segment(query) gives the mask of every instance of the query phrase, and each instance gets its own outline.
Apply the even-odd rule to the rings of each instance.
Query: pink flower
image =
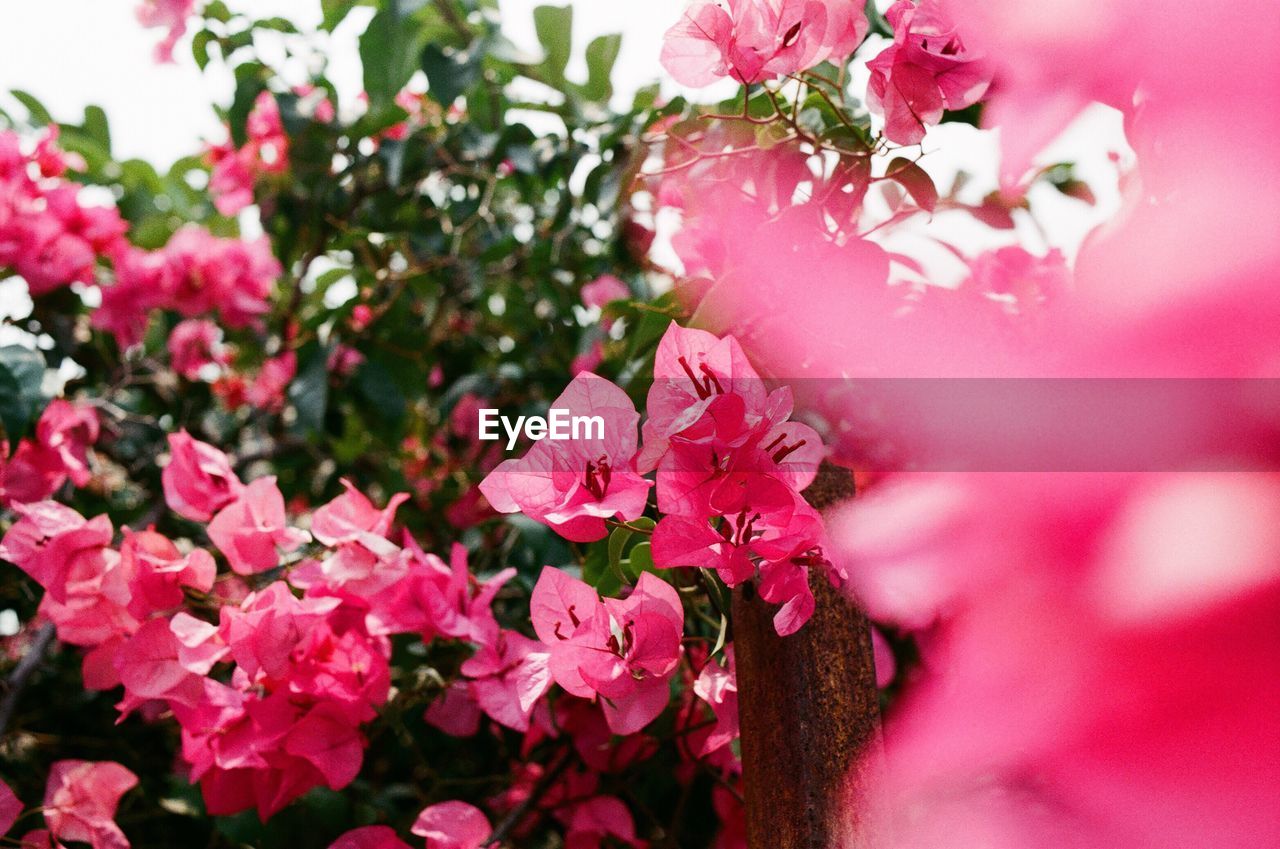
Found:
[[[234,472],[228,457],[214,446],[194,439],[185,431],[168,435],[170,458],[161,475],[165,500],[170,509],[187,519],[199,522],[207,522],[220,510],[237,499],[245,487]]]
[[[646,571],[628,598],[602,601],[588,585],[552,567],[544,567],[531,599],[531,616],[537,636],[550,651],[550,670],[555,681],[569,693],[584,698],[601,697],[608,726],[617,734],[634,734],[660,714],[669,700],[668,682],[679,660],[684,613],[677,592],[668,584]]]
[[[693,0],[678,22],[665,33],[661,60],[664,67],[679,83],[699,88],[727,75],[739,82],[749,84],[806,70],[828,59],[839,60],[848,56],[863,39],[869,26],[861,8],[854,3],[837,0]]]
[[[90,585],[99,580],[117,558],[116,553],[109,550],[113,535],[112,523],[105,514],[87,521],[72,509],[50,502],[15,506],[21,518],[10,527],[0,544],[0,555],[16,565],[42,586],[55,601],[66,602],[69,594],[82,585]]]
[[[635,519],[643,512],[651,484],[636,473],[632,464],[637,445],[636,429],[639,416],[627,395],[612,383],[587,371],[576,377],[550,407],[567,411],[569,416],[598,416],[603,422],[603,433],[591,433],[589,426],[580,437],[566,440],[544,439],[536,443],[523,458],[506,460],[485,478],[479,488],[496,510],[505,513],[519,512],[556,530],[562,536],[573,541],[587,542],[602,538],[607,532],[605,518]]]
[[[518,731],[527,731],[534,706],[550,687],[552,682],[549,670],[549,655],[538,642],[513,631],[500,631],[482,645],[472,657],[463,663],[460,672],[470,680],[470,694],[480,709],[496,722]]]
[[[255,324],[268,309],[268,300],[276,280],[282,272],[279,263],[271,253],[269,242],[264,237],[251,242],[214,236],[206,230],[194,225],[187,225],[175,233],[163,250],[172,288],[166,295],[165,305],[188,317],[217,312],[227,327],[238,328]]]
[[[218,211],[223,215],[233,216],[254,202],[253,188],[256,181],[262,175],[283,173],[288,170],[289,142],[284,130],[277,100],[270,92],[264,91],[259,93],[246,120],[247,142],[238,149],[229,142],[210,146],[207,152],[208,159],[212,167],[209,187]],[[332,119],[332,105],[323,99],[317,106],[317,118],[326,105],[328,114]]]
[[[189,319],[179,323],[171,332],[167,342],[171,366],[175,372],[189,380],[198,380],[205,366],[225,364],[225,357],[221,350],[221,331],[212,321]]]
[[[261,410],[277,412],[284,407],[287,388],[297,374],[297,356],[292,350],[282,354],[267,359],[247,389],[246,398],[251,405]]]
[[[4,457],[8,452],[8,443],[0,440],[0,505],[23,504],[42,501],[50,497],[65,483],[66,473],[60,457],[37,442],[23,438],[12,456]]]
[[[1280,742],[1272,732],[1280,681],[1257,672],[1280,664],[1280,639],[1273,624],[1280,615],[1280,480],[1271,474],[1194,472],[1182,474],[1036,474],[923,476],[919,485],[949,484],[958,497],[948,502],[908,498],[916,476],[905,476],[894,497],[902,508],[891,534],[881,534],[855,501],[833,525],[833,537],[854,557],[857,592],[871,591],[880,610],[903,621],[920,619],[910,586],[945,582],[946,603],[926,647],[925,663],[885,732],[890,771],[881,801],[895,831],[894,846],[968,846],[981,835],[1002,835],[1000,846],[1035,847],[1052,834],[1056,845],[1123,847],[1268,845],[1280,837],[1280,825],[1267,801],[1280,783]]]
[[[0,835],[6,834],[20,815],[23,809],[23,804],[4,781],[0,779]]]
[[[346,832],[330,845],[329,849],[412,849],[408,844],[398,838],[394,830],[388,826],[367,826]]]
[[[426,849],[482,849],[491,832],[491,827],[483,812],[471,805],[460,801],[449,801],[430,806],[422,811],[411,829],[412,833],[426,838]]]
[[[894,30],[894,44],[868,63],[871,74],[868,90],[868,107],[885,116],[885,136],[895,142],[906,145],[915,144],[923,139],[926,127],[940,122],[944,109],[959,110],[976,103],[986,91],[992,76],[990,65],[967,50],[954,25],[936,0],[922,0],[918,5],[910,0],[898,0],[885,14]]]
[[[120,548],[123,569],[130,578],[131,594],[130,611],[141,620],[153,612],[169,610],[181,605],[184,599],[183,586],[206,593],[212,589],[216,575],[216,565],[211,555],[203,549],[195,549],[183,556],[171,540],[152,530],[137,532],[125,528],[123,541]]]
[[[731,642],[725,648],[725,662],[723,666],[711,660],[703,668],[694,684],[694,693],[712,707],[717,724],[703,744],[700,755],[706,755],[730,743],[739,736],[738,704],[738,692],[733,647]]]
[[[602,341],[597,338],[588,349],[575,356],[570,365],[570,375],[576,376],[585,372],[592,372],[603,362],[604,354]]]
[[[601,308],[615,301],[630,298],[632,293],[626,284],[613,275],[605,274],[582,286],[581,293],[582,303],[589,308]]]
[[[174,272],[161,251],[150,252],[131,248],[119,253],[114,259],[115,280],[100,287],[101,303],[91,316],[92,325],[113,334],[120,349],[126,349],[142,342],[151,311],[165,305],[174,286]]]
[[[44,815],[52,835],[60,841],[76,841],[89,844],[95,849],[129,849],[129,841],[114,821],[120,798],[138,784],[137,776],[118,763],[63,760],[52,764],[46,788],[44,803]]]
[[[227,558],[233,571],[245,575],[271,570],[280,565],[279,550],[292,551],[309,539],[309,535],[302,531],[288,527],[283,497],[276,485],[275,476],[259,478],[246,486],[235,501],[220,510],[209,523],[207,531],[210,539]]]
[[[37,425],[37,440],[47,449],[58,454],[65,471],[77,487],[84,487],[92,479],[87,460],[87,448],[97,440],[99,429],[97,413],[93,408],[58,399],[51,402],[42,414]]]
[[[654,381],[649,391],[646,407],[647,418],[643,428],[643,448],[636,463],[641,471],[653,470],[667,450],[672,437],[680,433],[688,441],[694,441],[723,432],[721,441],[744,441],[761,422],[785,419],[790,413],[790,392],[783,388],[770,393],[733,336],[720,338],[704,330],[684,328],[672,323],[664,335],[655,354]],[[726,424],[735,426],[732,434]]]
[[[173,50],[177,42],[187,31],[187,18],[191,16],[194,10],[195,0],[142,0],[136,10],[137,17],[141,25],[148,28],[165,28],[167,31],[162,41],[155,47],[155,61],[163,63],[173,63]]]

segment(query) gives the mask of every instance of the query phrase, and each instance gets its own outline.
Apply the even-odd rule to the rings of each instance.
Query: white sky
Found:
[[[18,88],[34,93],[60,120],[77,120],[86,104],[103,105],[110,117],[116,156],[144,158],[164,165],[198,150],[201,138],[220,139],[222,133],[209,105],[228,102],[232,89],[229,76],[212,71],[202,75],[190,57],[189,38],[178,45],[175,65],[155,65],[151,56],[162,31],[141,29],[134,16],[135,0],[7,0],[0,15],[0,92]],[[608,32],[624,32],[622,52],[614,69],[617,90],[631,92],[659,77],[658,57],[662,33],[679,15],[685,0],[645,0],[643,15],[633,12],[624,19],[616,0],[581,0],[574,4],[575,49],[579,52],[591,37]],[[358,11],[336,34],[329,45],[330,75],[343,95],[353,96],[360,88],[360,67],[355,42],[368,16]],[[229,0],[228,5],[239,12],[251,9],[257,17],[287,16],[304,28],[314,27],[321,17],[319,0]],[[521,46],[536,52],[531,10],[543,0],[502,0],[505,31]],[[13,101],[0,95],[0,102],[8,108]]]

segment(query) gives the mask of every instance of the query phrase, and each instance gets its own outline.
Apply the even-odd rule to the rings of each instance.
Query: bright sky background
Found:
[[[135,0],[9,0],[0,15],[0,91],[22,88],[37,96],[61,120],[77,120],[85,104],[103,105],[111,120],[116,155],[167,163],[198,150],[201,138],[220,139],[222,133],[209,104],[228,102],[232,89],[230,77],[213,71],[202,74],[191,59],[188,38],[175,49],[177,64],[157,66],[152,60],[153,48],[162,31],[141,29],[134,16]],[[646,0],[641,13],[634,5],[623,20],[617,0],[581,0],[574,4],[575,48],[579,51],[592,36],[610,32],[624,31],[622,51],[614,70],[617,90],[630,92],[659,78],[658,56],[663,32],[679,15],[685,0]],[[369,15],[358,10],[337,32],[329,45],[330,75],[342,94],[351,97],[359,90],[361,73],[355,42]],[[236,11],[252,10],[257,17],[287,16],[304,28],[314,27],[321,20],[319,0],[229,0],[228,5]],[[531,9],[547,0],[502,0],[505,32],[520,46],[536,52]],[[3,96],[5,107],[13,102]]]

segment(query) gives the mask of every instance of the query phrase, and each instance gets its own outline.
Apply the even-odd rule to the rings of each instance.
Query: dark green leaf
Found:
[[[611,34],[597,37],[588,44],[586,51],[586,58],[588,69],[588,76],[586,84],[582,89],[583,95],[589,100],[596,102],[607,102],[612,95],[611,74],[621,46],[621,35]]]
[[[384,0],[359,41],[359,51],[363,66],[363,77],[371,111],[376,112],[391,106],[395,96],[409,80],[418,64],[418,45],[421,28],[412,15],[422,4],[422,0]]]
[[[421,66],[427,77],[429,86],[428,94],[443,106],[449,106],[479,78],[481,57],[479,51],[473,51],[469,54],[447,53],[439,45],[432,43],[425,47],[421,56]]]
[[[41,389],[45,367],[44,359],[39,353],[17,345],[0,346],[0,420],[10,441],[15,442],[25,434],[43,407],[44,399]]]
[[[572,7],[538,6],[533,11],[535,27],[538,39],[544,50],[544,59],[541,67],[547,72],[550,83],[564,83],[564,72],[571,54],[572,44]]]

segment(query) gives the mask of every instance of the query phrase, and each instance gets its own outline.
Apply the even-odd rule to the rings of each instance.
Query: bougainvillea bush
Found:
[[[190,62],[235,80],[220,136],[166,170],[115,155],[104,111],[57,117],[23,90],[0,120],[0,281],[6,301],[0,360],[0,842],[13,846],[426,848],[775,847],[744,807],[762,795],[743,770],[738,671],[734,599],[768,605],[771,640],[805,640],[820,600],[848,616],[868,616],[885,745],[848,758],[875,783],[806,815],[850,823],[839,844],[897,847],[1262,847],[1280,844],[1280,480],[1274,476],[1278,243],[1265,230],[1280,210],[1274,175],[1277,17],[1260,1],[1217,14],[1198,3],[694,0],[673,20],[652,60],[653,87],[615,92],[616,34],[575,43],[571,8],[534,9],[535,52],[512,43],[493,0],[324,0],[320,32],[200,0],[143,0],[137,22],[155,31],[157,62]],[[1112,186],[1093,186],[1041,150],[1098,103],[1123,114],[1129,152],[1112,156]],[[358,17],[362,94],[344,100],[329,74],[326,33]],[[1081,244],[1057,240],[1049,216],[1119,190],[1119,210]],[[957,131],[1000,157],[986,178],[938,165]],[[859,494],[835,506],[810,494],[819,474]],[[732,90],[724,102],[668,94],[671,83]]]

